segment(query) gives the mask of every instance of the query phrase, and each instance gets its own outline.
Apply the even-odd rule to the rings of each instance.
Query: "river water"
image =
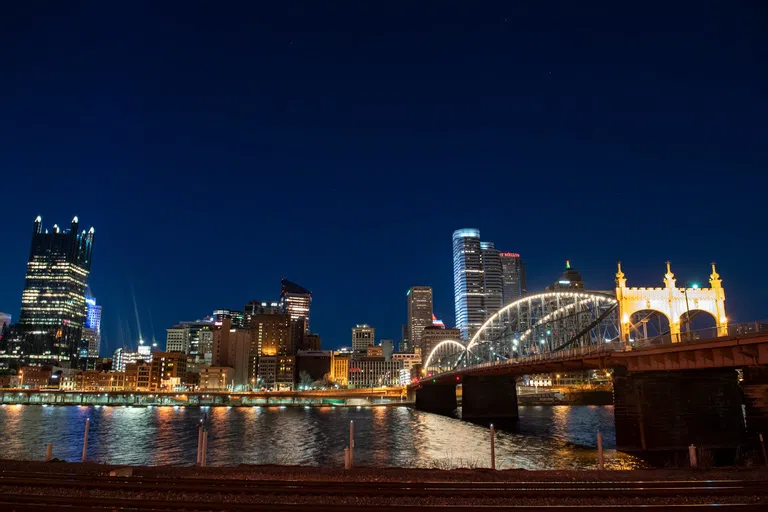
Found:
[[[159,407],[83,407],[71,406],[7,405],[0,408],[0,458],[39,460],[44,458],[46,443],[54,442],[54,457],[70,461],[80,461],[86,417],[90,419],[88,459],[96,462],[137,465],[193,465],[196,458],[198,424],[203,417],[209,433],[208,464],[224,466],[243,464],[289,464],[343,467],[343,451],[348,442],[349,422],[354,421],[356,445],[355,464],[375,466],[441,468],[462,467],[488,467],[490,462],[489,432],[487,428],[456,419],[419,411],[406,407],[234,407],[193,408]],[[520,406],[519,420],[515,426],[497,431],[496,444],[497,466],[502,469],[586,469],[596,467],[596,432],[601,431],[604,440],[606,467],[615,469],[644,467],[641,460],[615,450],[613,406]]]

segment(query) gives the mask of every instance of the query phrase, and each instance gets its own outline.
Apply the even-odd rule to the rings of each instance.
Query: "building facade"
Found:
[[[331,378],[339,387],[346,388],[349,383],[349,370],[350,354],[341,353],[336,351],[332,360],[332,367]]]
[[[358,388],[392,386],[399,386],[400,382],[400,372],[403,368],[403,363],[400,361],[387,361],[382,357],[363,357],[355,359],[351,359],[349,363],[349,388]]]
[[[372,327],[366,324],[359,324],[352,328],[352,350],[355,352],[366,352],[369,345],[375,345],[375,328]]]
[[[425,360],[432,352],[435,347],[441,342],[447,340],[451,340],[460,341],[461,331],[457,328],[449,328],[434,326],[424,329],[423,346],[422,355]],[[446,353],[457,350],[455,345],[454,345],[450,347],[446,347]]]
[[[150,390],[154,391],[161,390],[179,390],[184,383],[186,377],[187,365],[186,355],[179,352],[156,352],[152,357],[150,376]]]
[[[493,242],[481,242],[481,250],[483,274],[484,297],[483,312],[486,319],[498,311],[503,305],[503,280],[502,263],[499,250],[495,248]]]
[[[522,297],[527,293],[525,266],[519,253],[503,252],[499,254],[501,260],[502,274],[503,300],[504,305],[508,304]]]
[[[199,386],[200,390],[215,391],[222,391],[227,390],[230,384],[234,370],[228,367],[213,367],[205,366],[200,368],[199,377]]]
[[[333,351],[313,350],[302,351],[297,352],[296,361],[296,366],[298,379],[301,380],[303,374],[308,375],[312,382],[323,381],[326,377],[331,380],[334,355],[333,357]]]
[[[43,230],[41,217],[37,216],[34,223],[19,324],[20,335],[24,356],[41,364],[46,362],[75,367],[79,358],[78,349],[86,316],[85,290],[89,277],[94,236],[94,228],[80,231],[78,218],[74,217],[69,230],[62,231],[56,224],[51,232]]]
[[[290,281],[283,279],[281,282],[281,293],[280,302],[283,312],[289,315],[291,328],[289,353],[294,354],[302,344],[305,335],[309,333],[310,308],[312,295],[310,291]]]
[[[100,354],[101,338],[101,328],[102,306],[98,305],[93,297],[86,297],[86,319],[84,328],[88,329],[90,332],[87,336],[83,336],[89,343],[86,345],[88,358],[98,358]]]
[[[407,293],[408,319],[408,339],[413,347],[421,346],[421,334],[424,328],[432,325],[433,311],[433,297],[432,288],[428,286],[414,286],[409,289]]]

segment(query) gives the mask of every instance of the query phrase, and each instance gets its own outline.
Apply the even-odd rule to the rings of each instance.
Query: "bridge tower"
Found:
[[[671,338],[673,342],[680,342],[681,319],[685,313],[698,310],[706,312],[713,316],[715,320],[718,336],[724,336],[728,334],[725,306],[725,293],[720,277],[715,268],[715,263],[712,263],[712,273],[709,280],[710,288],[678,288],[670,263],[666,262],[667,271],[664,277],[665,288],[627,287],[625,275],[622,271],[620,261],[616,275],[616,296],[618,300],[622,340],[628,342],[630,338],[631,322],[631,315],[639,311],[653,310],[665,315],[669,322]]]

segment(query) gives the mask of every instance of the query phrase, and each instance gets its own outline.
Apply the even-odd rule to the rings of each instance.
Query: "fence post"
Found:
[[[763,434],[761,433],[760,432],[759,437],[764,463],[766,465],[768,465],[768,456],[766,453],[766,449]]]
[[[598,461],[598,469],[603,471],[604,467],[604,461],[603,450],[602,435],[598,429],[597,436]]]
[[[693,468],[697,468],[697,456],[696,449],[695,445],[691,444],[689,447],[689,451],[690,467]]]
[[[202,419],[201,421],[198,430],[198,434],[197,455],[196,464],[200,465],[201,461],[202,446],[203,434],[203,428]]]
[[[88,417],[86,420],[85,426],[84,439],[82,453],[82,462],[85,463],[86,461],[86,455],[87,451],[88,439],[90,420]]]
[[[53,450],[53,443],[49,443],[46,447],[46,451],[45,460],[46,462],[50,462],[52,460],[53,456],[52,454]]]
[[[350,449],[347,447],[345,447],[344,452],[344,464],[345,470],[350,470]]]
[[[490,440],[491,462],[491,469],[494,470],[496,469],[495,456],[495,429],[493,423],[490,426]]]
[[[354,465],[354,423],[351,419],[349,430],[349,465],[351,469]]]

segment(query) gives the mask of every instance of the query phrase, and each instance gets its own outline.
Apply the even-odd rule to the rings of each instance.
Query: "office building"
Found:
[[[349,375],[349,370],[350,354],[336,351],[332,360],[332,370],[331,378],[339,387],[346,388],[349,383],[348,377]]]
[[[86,319],[85,289],[88,283],[94,236],[94,228],[80,231],[78,218],[74,217],[69,230],[62,230],[54,224],[52,231],[43,231],[41,217],[35,218],[22,300],[21,314],[18,326],[25,356],[37,363],[54,363],[60,366],[76,367],[83,326]]]
[[[370,345],[367,347],[366,356],[369,357],[384,357],[383,347],[379,345]]]
[[[296,357],[292,355],[280,355],[276,357],[275,380],[275,389],[280,390],[293,390],[295,385],[296,375]]]
[[[433,309],[433,299],[432,288],[428,286],[414,286],[409,289],[407,293],[408,319],[408,340],[412,347],[420,346],[421,342],[421,334],[424,328],[432,325]]]
[[[352,328],[352,350],[355,352],[366,352],[369,345],[375,345],[375,329],[366,324],[359,324]]]
[[[261,356],[256,359],[257,369],[256,383],[255,387],[258,389],[264,388],[269,389],[275,389],[277,360],[277,356]]]
[[[484,294],[484,313],[486,319],[498,311],[503,305],[503,280],[502,263],[499,250],[495,248],[493,242],[481,242],[481,255],[483,272]]]
[[[548,291],[565,289],[584,289],[584,282],[580,273],[580,272],[572,268],[569,260],[566,260],[566,266],[565,270],[559,279],[552,285],[546,288]]]
[[[525,266],[519,253],[503,252],[499,254],[501,260],[502,276],[503,300],[504,305],[508,304],[524,296],[527,292]]]
[[[309,334],[305,334],[300,349],[303,350],[310,350],[314,351],[321,350],[321,337],[317,334],[311,333]]]
[[[27,389],[36,389],[49,387],[53,372],[53,366],[25,366],[20,369],[18,374],[21,387]]]
[[[166,352],[180,352],[186,354],[193,360],[203,360],[205,353],[211,353],[212,349],[212,335],[211,330],[214,326],[213,321],[202,320],[182,322],[167,329],[166,348]],[[205,338],[201,343],[201,337]]]
[[[455,328],[448,328],[436,326],[432,326],[425,329],[423,334],[422,355],[425,360],[431,354],[433,349],[441,342],[447,340],[461,341],[460,337],[461,333],[459,329]],[[454,345],[446,348],[446,352],[454,351],[458,348]]]
[[[212,319],[215,325],[221,325],[221,322],[226,318],[230,319],[232,328],[243,328],[247,326],[245,319],[244,313],[241,311],[226,309],[216,309],[212,315]]]
[[[244,305],[244,316],[246,325],[250,325],[253,316],[259,314],[282,314],[283,312],[279,302],[275,301],[261,301],[253,300]]]
[[[151,388],[151,380],[150,378],[152,365],[143,361],[139,362],[125,365],[125,390],[134,391],[149,391]]]
[[[349,363],[349,388],[356,388],[394,386],[398,386],[400,382],[400,372],[403,368],[403,363],[400,361],[387,361],[382,357],[363,357],[355,359],[351,359]]]
[[[86,319],[84,327],[90,331],[87,336],[82,337],[88,340],[87,349],[87,357],[92,358],[98,358],[100,353],[101,337],[101,325],[102,307],[98,305],[93,297],[86,297]]]
[[[401,338],[399,346],[399,352],[408,352],[410,349],[408,329],[408,323],[402,324],[401,329]]]
[[[181,389],[184,383],[186,377],[187,365],[186,354],[179,352],[157,352],[152,356],[150,375],[150,390],[154,391],[161,390],[167,390],[172,391]]]
[[[461,229],[453,232],[454,295],[456,319],[456,326],[461,332],[461,339],[468,339],[481,327],[485,320],[498,311],[503,305],[504,297],[503,286],[504,280],[501,253],[497,250],[492,242],[480,242],[480,231],[474,229]]]
[[[227,367],[214,367],[204,366],[200,368],[199,377],[199,386],[200,390],[209,391],[223,391],[228,389],[233,378],[234,369]]]
[[[220,325],[215,325],[213,329],[213,341],[212,364],[216,366],[229,367],[233,369],[232,384],[232,389],[236,391],[244,389],[249,385],[249,372],[251,345],[251,332],[246,329],[232,327],[230,317],[224,317]]]
[[[310,308],[312,295],[310,291],[290,281],[283,279],[281,282],[281,292],[280,303],[284,313],[288,314],[290,317],[291,332],[290,337],[290,349],[288,353],[294,354],[302,344],[305,334],[309,333]]]
[[[461,229],[453,232],[453,258],[455,317],[456,327],[460,330],[462,339],[468,339],[481,326],[485,319],[484,306],[484,285],[480,239],[480,232],[475,229]]]
[[[395,352],[392,356],[392,361],[402,363],[402,367],[406,370],[410,371],[414,367],[421,364],[422,358],[420,353],[400,352]]]

